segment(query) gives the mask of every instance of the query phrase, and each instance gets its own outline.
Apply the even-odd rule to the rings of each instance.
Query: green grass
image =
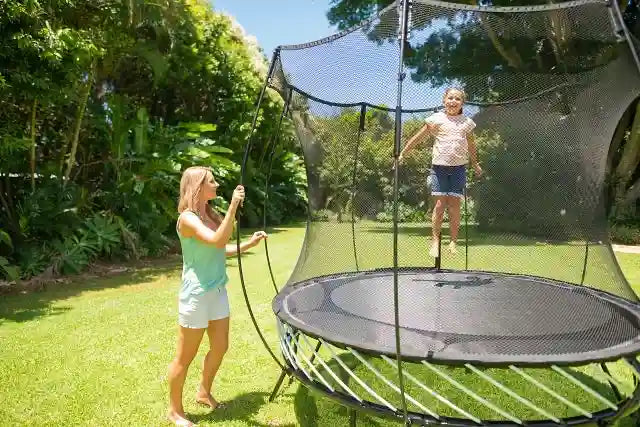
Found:
[[[4,297],[0,303],[0,425],[136,425],[168,425],[164,420],[167,399],[166,368],[175,351],[177,312],[177,292],[180,276],[180,258],[171,256],[162,262],[139,266],[134,273],[108,278],[79,280],[35,294]],[[231,346],[215,383],[215,397],[228,402],[228,408],[211,413],[193,402],[205,345],[201,350],[190,371],[185,388],[185,410],[201,425],[247,426],[342,426],[348,423],[347,410],[334,402],[316,395],[296,383],[285,388],[275,402],[267,403],[268,395],[279,374],[278,368],[264,349],[252,325],[244,302],[235,259],[229,259],[229,288],[232,315]],[[507,235],[502,243],[490,243],[476,232],[470,240],[470,254],[475,253],[471,268],[483,269],[500,259],[504,268],[535,275],[543,268],[557,269],[569,281],[581,274],[580,261],[571,261],[585,249],[578,244],[557,245],[519,240]],[[262,246],[242,258],[246,282],[253,310],[272,347],[277,341],[276,323],[271,307],[273,294]],[[351,268],[350,226],[345,230],[319,227],[311,237],[319,240],[318,251],[310,255],[314,261],[306,266],[301,275],[320,274],[331,268]],[[278,286],[286,281],[295,265],[304,233],[304,227],[291,227],[272,231],[269,241],[269,250]],[[357,235],[369,243],[370,251],[363,244],[360,256],[361,268],[376,267],[390,260],[389,227],[360,224]],[[426,263],[423,230],[410,226],[403,228],[400,239],[402,262],[409,264]],[[479,392],[496,397],[506,407],[520,411],[522,406],[479,382],[476,377],[459,368],[451,368],[446,371]],[[640,291],[640,257],[636,254],[617,254],[620,264],[636,292]],[[587,269],[587,283],[605,283],[605,289],[618,286],[594,269]],[[541,380],[570,393],[573,385],[559,382],[546,372],[531,372]],[[605,380],[588,367],[574,371],[579,375],[587,375],[595,388],[601,389]],[[359,425],[375,426],[398,425],[390,421],[361,417]],[[494,416],[462,398],[461,404],[483,416]],[[423,394],[420,398],[445,413],[449,410]],[[460,255],[445,266],[453,267],[464,266],[464,257]],[[379,360],[375,365],[390,377],[395,372]],[[581,403],[590,408],[598,408],[598,402],[581,397]],[[511,387],[522,391],[523,383],[504,377]],[[591,255],[605,257],[604,249],[595,247]],[[346,359],[363,376],[367,375],[355,361]],[[539,395],[535,395],[536,404],[549,404]],[[414,385],[408,387],[410,394],[421,394]],[[622,391],[628,392],[631,386],[621,383]],[[391,392],[384,397],[395,399]]]

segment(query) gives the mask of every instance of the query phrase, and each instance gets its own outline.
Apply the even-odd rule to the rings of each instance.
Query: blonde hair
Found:
[[[198,212],[198,205],[203,185],[208,175],[212,173],[210,169],[202,166],[188,167],[183,173],[180,183],[180,195],[178,205],[178,211],[180,214],[185,211],[190,211],[200,216],[208,216],[218,227],[222,221],[221,216],[211,208],[209,204],[206,205],[205,212]]]
[[[463,106],[467,99],[467,96],[464,90],[460,88],[456,87],[450,87],[445,90],[443,97],[443,101],[451,91],[456,91],[461,93],[462,97],[462,105],[460,106],[460,110],[458,114],[462,114],[463,112]]]

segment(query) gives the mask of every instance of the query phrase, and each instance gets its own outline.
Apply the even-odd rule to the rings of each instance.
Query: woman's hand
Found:
[[[267,238],[267,234],[263,231],[258,231],[254,233],[250,239],[250,242],[252,246],[256,246],[260,241]]]
[[[245,195],[245,191],[243,186],[239,185],[238,185],[235,189],[233,193],[232,200],[232,204],[236,205],[240,204],[244,201]]]
[[[474,169],[476,177],[481,177],[483,173],[483,171],[480,166],[480,165],[476,163],[474,167]]]

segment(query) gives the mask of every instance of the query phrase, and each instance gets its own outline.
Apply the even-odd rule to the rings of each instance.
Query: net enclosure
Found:
[[[294,272],[271,303],[279,326],[283,376],[291,375],[310,387],[351,407],[418,423],[559,425],[615,422],[637,409],[640,343],[640,303],[621,272],[609,243],[607,221],[609,149],[622,117],[635,107],[640,91],[639,61],[632,36],[627,31],[617,4],[596,0],[514,7],[471,6],[427,0],[398,1],[357,26],[321,40],[276,48],[265,85],[283,96],[283,115],[292,121],[301,146],[307,177],[308,213],[305,237]],[[456,251],[447,250],[447,242],[456,238],[455,217],[445,216],[437,257],[428,254],[432,239],[432,138],[426,138],[400,162],[399,152],[432,114],[442,110],[443,94],[448,87],[462,88],[467,96],[462,113],[476,122],[474,133],[482,175],[467,170]],[[483,381],[518,403],[506,409],[464,383]],[[601,377],[598,387],[579,378],[596,369]],[[481,403],[479,412],[454,401],[461,396]],[[540,370],[557,376],[544,382],[527,370]],[[553,409],[545,408],[535,393],[551,398]],[[453,398],[437,391],[444,384],[454,389]],[[422,393],[438,404],[432,407],[416,396]],[[568,381],[578,388],[570,393],[562,388]],[[270,156],[277,152],[278,138],[274,135]],[[455,375],[464,366],[465,381]],[[516,391],[515,383],[529,385]],[[496,369],[492,377],[484,369]]]

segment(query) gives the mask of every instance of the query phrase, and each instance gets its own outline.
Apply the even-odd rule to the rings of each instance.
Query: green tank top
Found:
[[[191,295],[201,294],[210,290],[225,286],[228,281],[228,277],[226,273],[226,252],[224,248],[220,249],[200,241],[195,236],[191,237],[185,237],[181,235],[176,224],[176,229],[181,244],[183,261],[182,282],[180,293],[180,298],[185,298]],[[189,214],[198,215],[189,211]]]

